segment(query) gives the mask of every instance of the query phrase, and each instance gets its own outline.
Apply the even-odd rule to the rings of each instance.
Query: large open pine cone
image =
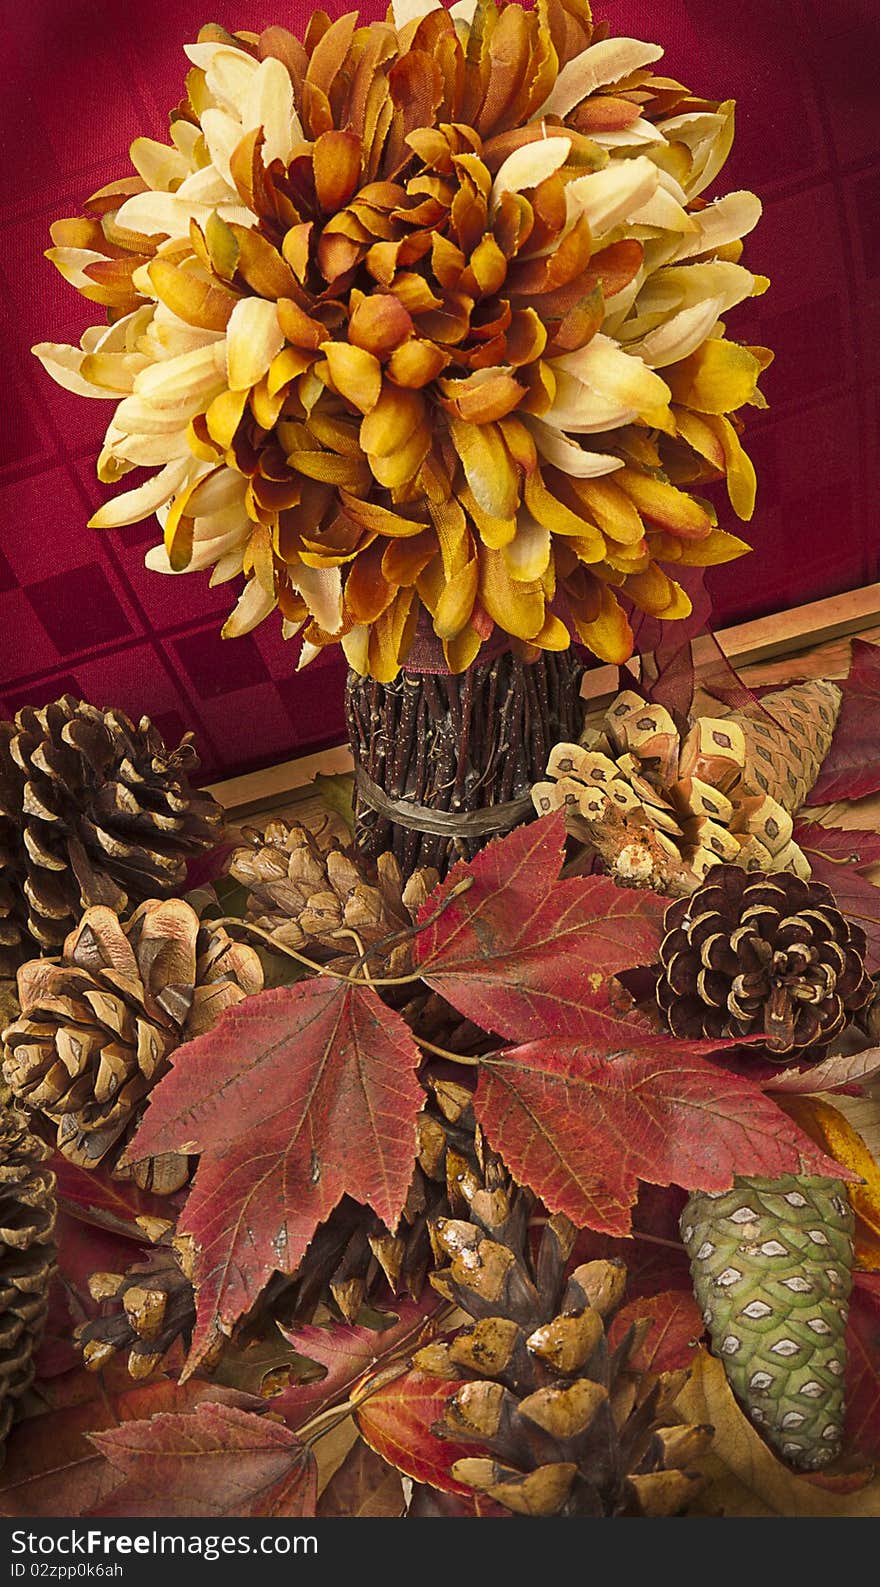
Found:
[[[330,839],[279,819],[269,823],[263,831],[244,829],[248,844],[235,850],[230,861],[230,873],[249,890],[247,916],[284,946],[305,950],[319,959],[359,958],[358,940],[366,951],[412,927],[419,907],[438,881],[438,872],[423,867],[404,883],[397,861],[391,853],[381,854],[373,867],[362,855]],[[391,976],[405,972],[409,964],[411,943],[407,937],[395,945],[390,943],[380,968]],[[371,971],[379,974],[377,959],[371,957]]]
[[[605,1328],[624,1297],[626,1275],[621,1263],[594,1260],[565,1275],[575,1236],[573,1226],[563,1217],[550,1218],[534,1256],[529,1242],[530,1197],[509,1190],[487,1163],[485,1185],[463,1174],[460,1189],[471,1205],[468,1219],[439,1219],[435,1227],[436,1245],[451,1265],[436,1275],[436,1287],[474,1319],[449,1342],[428,1346],[413,1361],[420,1370],[464,1381],[451,1398],[439,1433],[457,1441],[486,1445],[487,1457],[457,1460],[452,1475],[522,1516],[668,1515],[680,1511],[700,1486],[700,1477],[687,1467],[710,1443],[709,1428],[664,1426],[683,1374],[647,1375],[629,1367],[636,1332],[631,1328],[612,1349]]]
[[[734,866],[719,866],[689,899],[677,899],[666,911],[656,996],[672,1033],[689,1039],[763,1035],[769,1054],[807,1053],[819,1057],[871,995],[871,983],[864,966],[866,940],[862,929],[842,915],[828,886],[789,875],[750,876]]]
[[[188,774],[199,765],[190,734],[172,751],[146,716],[135,726],[121,711],[101,710],[67,695],[42,709],[22,708],[13,720],[0,722],[0,954],[9,974],[34,951],[56,952],[86,906],[105,905],[120,912],[146,899],[173,893],[184,880],[188,858],[216,843],[223,812],[211,795],[191,789]]]
[[[50,1149],[29,1132],[24,1114],[13,1106],[0,1107],[0,1455],[13,1418],[16,1401],[26,1390],[34,1377],[33,1356],[41,1338],[48,1308],[48,1294],[55,1258],[53,1235],[55,1221],[54,1176],[44,1165]]]
[[[262,970],[253,949],[233,942],[222,928],[200,924],[194,910],[181,899],[147,900],[124,925],[110,908],[99,906],[87,910],[64,946],[60,964],[37,959],[24,965],[17,974],[21,1014],[4,1032],[4,1077],[20,1100],[57,1121],[59,1149],[72,1161],[93,1168],[132,1126],[140,1104],[163,1072],[175,1047],[210,1028],[225,1008],[262,989]],[[151,1174],[153,1189],[171,1191],[181,1182],[179,1165],[155,1161]]]

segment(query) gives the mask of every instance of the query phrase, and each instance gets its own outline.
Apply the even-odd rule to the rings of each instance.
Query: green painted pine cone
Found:
[[[846,1353],[845,1339],[852,1266],[854,1217],[843,1183],[828,1178],[787,1176],[781,1179],[739,1178],[730,1192],[692,1195],[681,1216],[681,1235],[690,1258],[695,1291],[716,1353],[724,1363],[731,1386],[756,1427],[789,1464],[808,1470],[822,1467],[839,1455],[843,1431]]]

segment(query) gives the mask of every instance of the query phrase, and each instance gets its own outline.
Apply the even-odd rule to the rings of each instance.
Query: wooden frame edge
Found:
[[[880,625],[880,582],[720,630],[715,637],[726,656],[739,666],[789,654]],[[352,771],[352,757],[347,745],[341,745],[209,785],[209,790],[225,808],[228,817],[235,819],[303,798],[317,773],[343,774]],[[581,692],[586,700],[596,703],[613,694],[617,686],[617,668],[605,665],[590,670],[585,676]],[[694,652],[697,676],[717,655],[713,639],[704,635],[695,641]]]

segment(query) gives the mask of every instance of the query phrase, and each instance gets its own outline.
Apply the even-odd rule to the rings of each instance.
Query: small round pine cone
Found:
[[[714,867],[708,881],[688,899],[677,899],[666,911],[655,996],[671,1031],[679,1037],[708,1039],[762,1035],[769,1055],[784,1058],[793,1053],[819,1058],[871,995],[871,983],[864,966],[866,939],[860,927],[842,915],[828,886],[791,875],[749,875],[733,865]]]
[[[188,858],[216,844],[223,818],[222,809],[209,794],[191,789],[188,776],[199,764],[190,734],[173,751],[146,716],[136,726],[121,711],[101,710],[67,695],[42,709],[22,708],[12,721],[0,722],[0,951],[12,970],[35,951],[56,952],[87,906],[105,905],[120,913],[146,899],[172,894],[183,883]]]
[[[200,924],[193,908],[181,899],[145,901],[125,925],[109,907],[89,908],[65,943],[60,963],[31,960],[17,974],[21,1014],[4,1032],[4,1077],[18,1099],[57,1122],[58,1149],[81,1166],[94,1167],[131,1131],[145,1097],[164,1071],[174,1048],[213,1026],[223,1009],[262,989],[262,970],[253,949],[233,942],[222,928]],[[143,1172],[138,1164],[139,1183],[146,1175],[151,1189],[171,1193],[187,1177],[185,1159],[153,1160]]]
[[[404,883],[394,854],[381,854],[373,867],[357,851],[341,846],[337,840],[276,819],[262,831],[245,829],[248,844],[235,850],[228,866],[233,877],[248,888],[247,917],[285,946],[305,950],[318,959],[359,959],[358,940],[366,952],[411,927],[421,904],[438,881],[437,871],[422,868]],[[371,957],[370,966],[374,973],[400,974],[409,966],[410,942],[390,942],[386,958]]]

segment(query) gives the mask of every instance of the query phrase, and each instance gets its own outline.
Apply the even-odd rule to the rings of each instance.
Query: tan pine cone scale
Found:
[[[145,901],[125,925],[105,906],[88,909],[65,943],[60,964],[38,959],[25,964],[17,975],[21,1014],[4,1032],[4,1077],[22,1103],[45,1114],[57,1124],[59,1150],[82,1167],[94,1167],[130,1131],[142,1103],[177,1046],[210,1028],[225,1008],[262,989],[262,969],[253,949],[233,942],[222,928],[200,924],[194,910],[181,899]],[[153,1190],[171,1192],[185,1179],[186,1159],[157,1159],[136,1173],[140,1183],[146,1173]]]

